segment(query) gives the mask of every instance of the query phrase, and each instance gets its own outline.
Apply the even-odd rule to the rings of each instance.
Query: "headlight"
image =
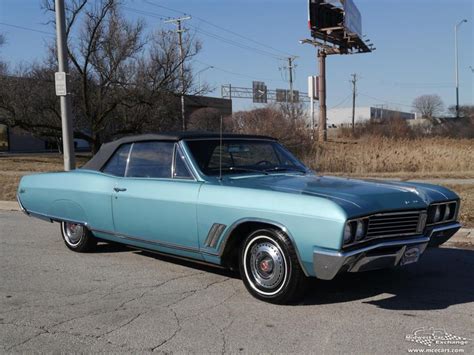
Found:
[[[447,204],[444,212],[443,220],[448,220],[450,218],[451,214],[451,204]]]
[[[358,241],[365,237],[365,224],[363,220],[358,220],[357,223],[356,231],[355,235],[355,239]]]
[[[344,230],[344,244],[349,244],[352,240],[353,235],[351,223],[349,222],[347,222],[345,227]]]
[[[434,221],[435,223],[440,221],[441,217],[441,205],[437,205],[439,206],[436,206],[434,217]]]

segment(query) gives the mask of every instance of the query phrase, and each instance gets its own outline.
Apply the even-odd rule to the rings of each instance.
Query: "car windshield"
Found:
[[[211,139],[207,140],[193,140],[185,141],[200,169],[205,175],[214,176],[219,175],[219,170],[220,161],[222,161],[222,175],[233,174],[252,173],[267,174],[275,172],[294,172],[307,173],[306,167],[276,141],[266,140],[236,139],[223,139],[221,146],[219,139]]]

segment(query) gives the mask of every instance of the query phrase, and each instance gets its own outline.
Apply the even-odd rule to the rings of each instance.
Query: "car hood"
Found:
[[[416,183],[375,180],[363,180],[326,176],[320,176],[313,174],[272,174],[272,175],[248,177],[234,177],[224,181],[224,184],[233,186],[268,190],[288,193],[310,195],[330,199],[342,207],[350,215],[358,215],[369,213],[392,210],[426,208],[431,202],[450,200],[458,198],[456,194],[447,189],[440,186]]]

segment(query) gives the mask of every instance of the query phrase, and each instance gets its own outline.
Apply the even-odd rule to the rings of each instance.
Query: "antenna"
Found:
[[[219,153],[220,151],[219,158],[219,180],[222,180],[222,155],[223,143],[222,145],[223,137],[223,117],[221,114],[220,119],[220,134]]]

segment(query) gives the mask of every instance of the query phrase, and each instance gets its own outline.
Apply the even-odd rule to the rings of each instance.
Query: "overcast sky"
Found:
[[[363,31],[377,48],[374,53],[345,56],[330,56],[327,61],[328,107],[348,107],[351,103],[350,73],[357,73],[359,77],[357,103],[361,106],[386,104],[388,107],[411,111],[411,103],[416,96],[424,94],[439,94],[447,106],[455,103],[454,68],[454,25],[464,18],[468,20],[459,29],[460,104],[473,104],[474,88],[473,73],[469,66],[474,67],[473,31],[474,27],[473,0],[354,0],[362,15]],[[211,65],[216,67],[202,72],[201,79],[216,88],[211,96],[220,96],[220,85],[229,83],[234,86],[251,87],[253,79],[265,81],[269,89],[288,88],[286,73],[283,69],[287,62],[278,58],[296,54],[296,89],[307,91],[307,76],[316,74],[315,50],[311,46],[299,44],[299,40],[309,37],[306,0],[198,0],[125,0],[124,14],[131,19],[141,17],[148,23],[148,30],[173,27],[164,23],[159,17],[179,16],[181,11],[194,17],[186,24],[203,43],[203,49],[194,65],[197,72]],[[46,42],[54,38],[47,34],[13,27],[8,25],[20,26],[42,31],[53,32],[51,25],[47,25],[48,16],[40,9],[39,0],[0,0],[0,32],[6,35],[7,42],[0,54],[2,58],[12,65],[44,59]],[[250,100],[234,100],[234,110],[251,108],[255,106]]]

